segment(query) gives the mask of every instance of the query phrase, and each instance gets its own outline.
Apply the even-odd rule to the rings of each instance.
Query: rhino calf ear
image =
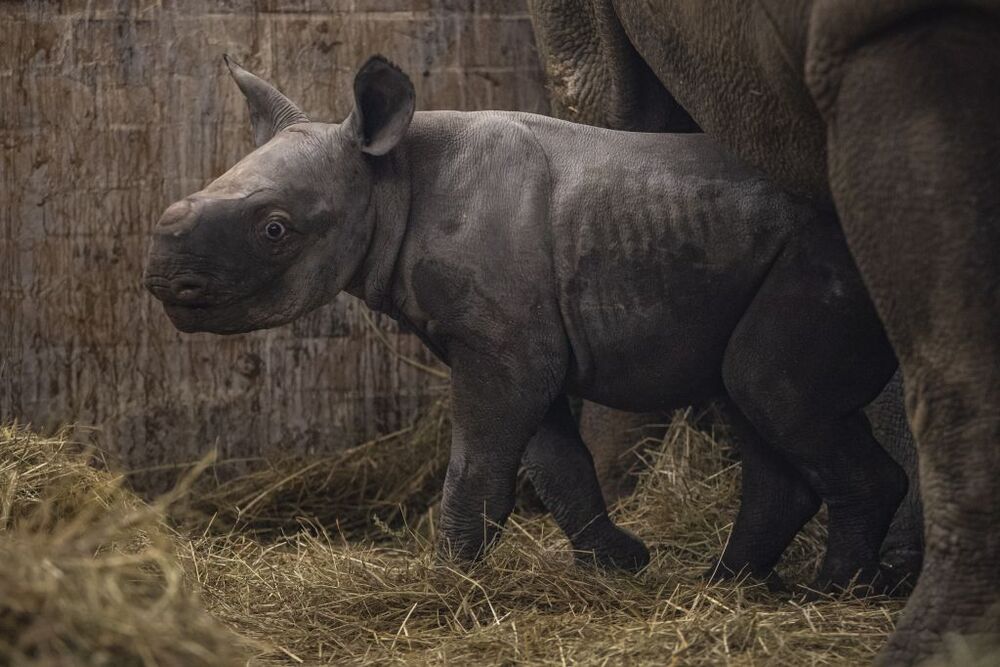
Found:
[[[381,56],[374,56],[363,65],[355,77],[354,85],[355,107],[347,121],[363,152],[374,155],[382,155],[389,152],[404,136],[409,126],[415,107],[415,92],[410,78],[396,66]]]
[[[268,141],[280,131],[293,124],[308,122],[307,116],[292,102],[270,84],[244,69],[227,55],[223,55],[224,60],[233,78],[246,98],[249,108],[255,145],[259,147]]]

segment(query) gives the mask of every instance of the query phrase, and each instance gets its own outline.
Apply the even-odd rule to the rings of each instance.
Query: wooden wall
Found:
[[[247,110],[220,59],[224,51],[274,83],[316,120],[341,120],[350,109],[350,84],[357,65],[377,51],[399,63],[414,78],[420,109],[518,109],[545,113],[547,105],[524,0],[274,0],[0,1],[0,420],[18,419],[46,429],[69,423],[97,427],[99,439],[133,468],[189,461],[215,445],[223,457],[254,457],[291,449],[310,452],[338,448],[405,424],[424,404],[435,380],[392,357],[366,324],[355,301],[348,296],[282,329],[234,337],[178,334],[139,283],[149,230],[166,204],[201,187],[251,149]],[[403,353],[428,362],[420,344],[382,320],[380,324]]]

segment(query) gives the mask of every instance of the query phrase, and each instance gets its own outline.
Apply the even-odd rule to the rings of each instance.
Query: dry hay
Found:
[[[89,456],[62,437],[41,438],[18,426],[0,427],[0,665],[100,665],[219,666],[243,664],[241,658],[251,647],[205,612],[183,566],[176,558],[176,548],[186,546],[163,522],[162,507],[145,505],[123,487],[121,478],[93,467]]]
[[[446,462],[448,426],[445,407],[439,405],[412,429],[320,461],[284,461],[257,475],[221,484],[200,484],[183,505],[166,510],[179,528],[171,529],[159,518],[166,504],[149,509],[121,489],[112,476],[86,467],[63,440],[33,437],[21,430],[5,430],[0,455],[4,570],[0,571],[0,663],[25,655],[23,627],[35,627],[34,652],[63,652],[78,657],[96,649],[146,665],[231,664],[236,651],[252,664],[789,664],[862,664],[871,660],[890,630],[903,602],[896,600],[826,600],[805,604],[750,585],[705,584],[700,576],[723,548],[737,502],[738,468],[715,441],[681,414],[670,424],[662,445],[647,451],[652,461],[635,494],[615,510],[619,522],[644,538],[653,550],[653,564],[639,576],[613,575],[574,565],[566,540],[547,516],[512,516],[501,545],[480,565],[465,571],[433,558],[435,501]],[[790,581],[807,582],[820,552],[822,528],[814,522],[791,548],[782,574]],[[217,620],[251,643],[240,644]],[[50,517],[34,526],[31,516],[40,512]],[[81,514],[87,514],[86,528],[75,527]],[[53,523],[51,516],[67,510],[66,518]],[[56,512],[57,499],[73,497]]]
[[[267,461],[255,472],[219,481],[211,475],[202,475],[197,479],[194,492],[182,508],[175,506],[173,516],[183,516],[185,525],[210,524],[216,533],[237,527],[265,539],[292,530],[313,526],[327,528],[345,536],[363,538],[370,536],[374,521],[395,525],[421,517],[440,494],[447,462],[450,426],[447,420],[447,404],[442,400],[433,404],[417,423],[408,428],[333,455],[289,458]]]

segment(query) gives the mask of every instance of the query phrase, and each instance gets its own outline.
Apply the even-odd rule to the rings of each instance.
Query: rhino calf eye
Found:
[[[284,225],[277,221],[271,221],[266,224],[264,231],[265,235],[269,240],[276,241],[284,237],[286,233],[286,229]]]

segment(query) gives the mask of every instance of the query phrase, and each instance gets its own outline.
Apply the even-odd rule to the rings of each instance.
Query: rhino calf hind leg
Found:
[[[891,520],[908,487],[905,474],[873,437],[869,424],[861,409],[886,385],[896,362],[866,291],[849,256],[842,234],[834,229],[819,229],[784,249],[730,339],[723,365],[723,381],[731,399],[763,438],[797,471],[828,507],[829,520],[826,556],[814,586],[821,590],[842,590],[857,584],[880,583],[879,550]],[[761,511],[751,507],[740,512]]]
[[[817,415],[801,411],[792,401],[776,400],[772,391],[767,406],[759,406],[736,389],[742,405],[775,448],[810,486],[828,508],[828,534],[825,558],[811,588],[822,591],[842,591],[857,586],[885,586],[879,564],[880,547],[896,510],[907,489],[906,475],[871,435],[870,427],[863,413],[857,411],[847,417]],[[782,496],[802,492],[793,486],[790,476],[763,475],[752,470],[746,483],[762,485],[758,494],[744,493],[746,502],[756,501],[757,505],[739,509],[741,515],[755,514],[758,518],[750,526],[766,536],[756,538],[757,545],[768,538],[772,547],[778,546],[778,535],[788,545],[787,531],[794,524],[803,525],[811,508],[806,495],[785,510],[789,515],[774,514],[768,523],[764,513],[770,509],[780,512],[774,505],[776,499],[760,500],[768,495],[767,485],[777,479],[783,480]],[[765,385],[780,382],[777,377],[757,374],[754,385],[766,377]],[[788,412],[778,415],[771,412],[773,406],[783,404]],[[742,539],[755,544],[753,536],[741,533]],[[763,557],[773,558],[773,551],[768,550]]]
[[[725,413],[739,443],[742,474],[740,508],[724,552],[719,562],[708,574],[711,579],[720,580],[747,575],[769,582],[774,588],[782,584],[773,571],[784,550],[807,521],[814,516],[820,505],[820,499],[799,472],[775,449],[765,442],[736,406],[726,405]]]
[[[525,451],[523,463],[536,491],[559,526],[568,537],[581,560],[591,559],[601,566],[636,571],[646,566],[649,561],[649,553],[643,543],[630,533],[615,526],[608,514],[591,455],[580,436],[565,396],[560,396],[554,403]]]
[[[858,43],[854,51],[828,53],[823,49],[837,43],[822,34],[828,24],[836,37],[838,14],[816,17],[808,70],[812,91],[827,119],[831,186],[850,245],[882,315],[903,369],[908,410],[918,446],[926,539],[923,570],[901,619],[880,659],[883,665],[917,665],[954,642],[967,654],[1000,643],[1000,406],[1000,262],[1000,190],[997,176],[1000,163],[1000,85],[1000,23],[994,14],[957,11],[920,13],[904,24],[889,26]]]
[[[804,456],[797,452],[792,455],[809,474],[815,476],[814,484],[828,506],[828,533],[827,552],[813,586],[817,590],[845,590],[854,585],[875,587],[875,592],[890,591],[895,582],[884,577],[880,565],[880,548],[894,514],[907,489],[905,473],[884,451],[872,435],[868,420],[860,411],[848,417],[831,419],[824,423],[810,425],[808,437],[804,433],[802,441],[811,441],[818,450],[826,449],[839,454],[814,456],[812,451]]]
[[[909,483],[908,490],[894,517],[882,546],[881,557],[888,578],[894,589],[901,593],[911,590],[919,575],[923,556],[923,515],[921,501],[916,446],[905,413],[902,374],[897,371],[878,397],[864,410],[871,424],[873,433],[890,455],[905,470]]]

